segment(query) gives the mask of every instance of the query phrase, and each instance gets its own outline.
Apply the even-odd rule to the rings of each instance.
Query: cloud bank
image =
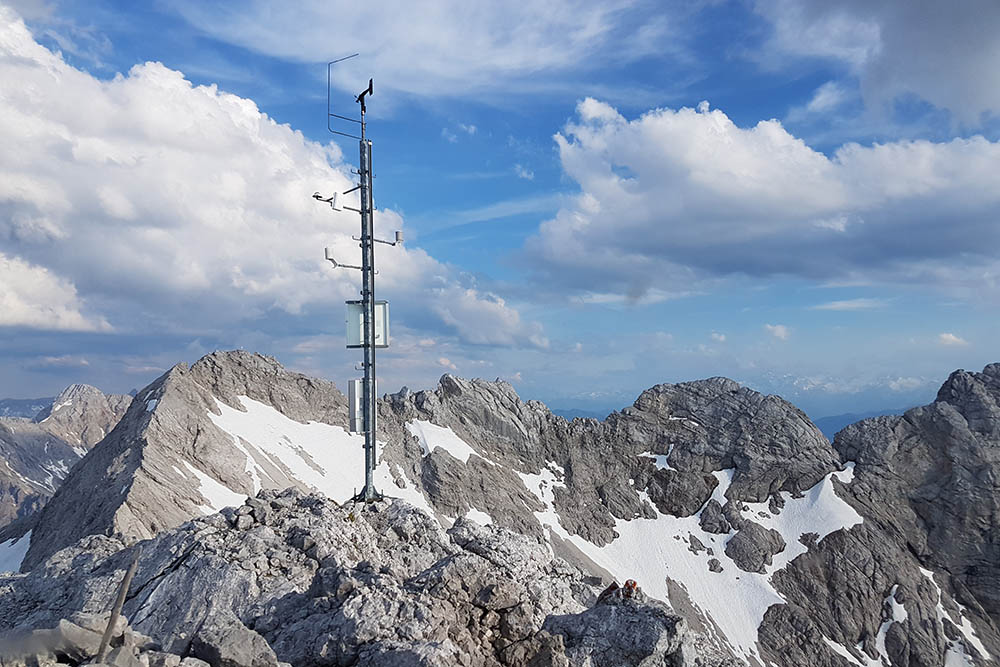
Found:
[[[945,142],[903,141],[867,146],[848,143],[829,156],[812,149],[773,119],[742,129],[721,111],[702,103],[698,109],[654,109],[630,121],[606,103],[590,98],[579,103],[575,116],[555,138],[564,173],[579,185],[580,193],[526,243],[528,262],[541,276],[573,290],[623,293],[636,300],[652,290],[670,290],[737,275],[765,278],[788,276],[814,281],[883,282],[999,294],[1000,192],[993,181],[1000,170],[1000,144],[978,136]],[[840,308],[874,305],[856,302],[835,304]]]

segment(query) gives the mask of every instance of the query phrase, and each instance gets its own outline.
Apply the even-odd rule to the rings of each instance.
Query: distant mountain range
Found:
[[[575,418],[585,418],[601,420],[605,419],[611,411],[605,412],[574,408],[552,408],[552,413],[570,421]]]
[[[55,396],[35,399],[0,399],[0,417],[25,418],[31,419],[43,410],[49,408],[53,403]]]

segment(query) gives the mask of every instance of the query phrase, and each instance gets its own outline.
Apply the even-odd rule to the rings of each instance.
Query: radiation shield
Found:
[[[364,305],[362,301],[348,301],[346,315],[346,348],[364,348]],[[374,348],[387,348],[389,344],[389,310],[388,301],[374,301]]]

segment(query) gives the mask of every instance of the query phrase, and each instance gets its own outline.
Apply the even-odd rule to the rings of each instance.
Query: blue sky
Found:
[[[342,301],[357,294],[356,278],[323,262],[324,245],[350,260],[358,216],[317,205],[310,194],[350,188],[358,145],[326,132],[326,60],[361,52],[334,70],[334,110],[353,116],[353,96],[375,78],[369,113],[375,156],[377,225],[385,237],[402,228],[404,248],[379,248],[379,296],[391,301],[393,346],[379,356],[380,389],[432,387],[442,372],[510,380],[521,394],[556,407],[607,411],[623,407],[650,385],[723,375],[790,399],[813,416],[904,407],[929,401],[949,371],[997,362],[1000,295],[1000,6],[988,0],[946,7],[930,2],[552,2],[516,8],[506,3],[339,3],[72,2],[18,0],[0,9],[0,282],[0,396],[50,395],[72,381],[90,382],[109,392],[141,387],[172,365],[215,349],[242,347],[274,355],[287,366],[345,384],[358,355],[343,349]]]

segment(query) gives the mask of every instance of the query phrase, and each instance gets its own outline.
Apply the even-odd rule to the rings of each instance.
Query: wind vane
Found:
[[[363,433],[365,437],[365,488],[353,499],[368,502],[382,497],[375,488],[373,478],[377,463],[376,422],[376,390],[375,349],[389,346],[389,317],[388,302],[375,300],[375,280],[374,243],[381,243],[394,246],[403,243],[402,233],[396,230],[394,242],[376,239],[373,234],[373,216],[374,204],[372,189],[373,170],[372,159],[372,143],[366,136],[366,97],[373,95],[373,81],[369,78],[368,87],[354,98],[360,106],[360,120],[332,113],[330,109],[331,71],[333,65],[358,55],[354,54],[328,63],[328,92],[327,127],[330,132],[359,140],[359,183],[349,190],[326,197],[317,192],[312,198],[329,204],[334,211],[345,209],[359,213],[361,220],[361,236],[353,238],[361,243],[361,266],[339,263],[332,255],[330,247],[325,249],[325,257],[334,267],[358,270],[362,273],[361,300],[347,300],[347,347],[363,349],[363,380],[351,379],[348,384],[350,423],[350,432]],[[330,117],[360,124],[360,136],[335,130],[330,125]],[[360,209],[338,204],[339,197],[360,190]]]

